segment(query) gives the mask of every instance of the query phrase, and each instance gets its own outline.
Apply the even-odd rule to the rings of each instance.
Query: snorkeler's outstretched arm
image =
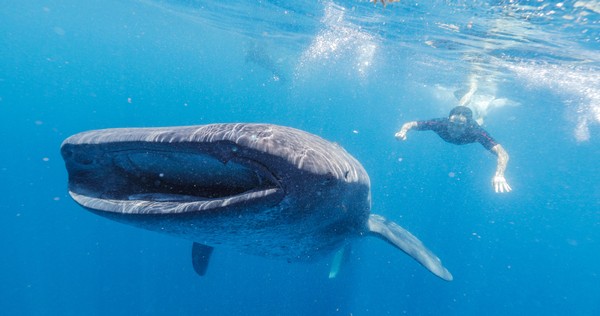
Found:
[[[512,190],[505,178],[504,174],[509,158],[508,154],[500,144],[498,144],[491,148],[491,151],[496,154],[497,158],[497,169],[495,174],[492,180],[492,184],[494,188],[496,193],[500,193],[509,192]]]
[[[399,140],[405,140],[407,139],[406,135],[408,131],[409,130],[417,126],[417,122],[416,121],[412,121],[404,124],[403,125],[399,131],[395,134],[395,138]]]

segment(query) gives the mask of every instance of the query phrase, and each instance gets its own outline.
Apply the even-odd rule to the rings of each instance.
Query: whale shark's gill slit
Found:
[[[80,172],[81,178],[94,179],[96,181],[70,181],[79,185],[73,191],[90,196],[106,199],[125,200],[140,200],[160,202],[172,202],[183,201],[187,202],[226,198],[254,191],[264,190],[278,186],[273,177],[267,170],[253,168],[252,164],[243,164],[232,161],[224,163],[217,158],[207,154],[183,151],[149,151],[123,151],[107,153],[103,163],[96,164],[94,168],[87,167]]]

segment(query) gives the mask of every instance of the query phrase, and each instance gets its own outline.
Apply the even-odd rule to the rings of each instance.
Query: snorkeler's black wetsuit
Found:
[[[439,118],[423,121],[418,121],[417,125],[414,129],[422,131],[423,130],[431,130],[438,134],[441,138],[447,142],[460,145],[478,142],[483,145],[486,149],[491,150],[497,143],[485,130],[474,121],[468,122],[464,133],[459,137],[455,137],[450,134],[448,130],[451,123],[448,118]]]

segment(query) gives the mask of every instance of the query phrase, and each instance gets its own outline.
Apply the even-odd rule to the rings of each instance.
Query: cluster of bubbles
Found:
[[[584,67],[566,66],[543,63],[527,62],[528,63],[511,64],[505,65],[530,85],[535,87],[548,88],[563,97],[565,103],[573,109],[568,112],[571,120],[575,120],[576,124],[573,132],[577,141],[581,142],[590,140],[590,125],[595,124],[600,124],[600,74],[596,71],[591,71]]]
[[[365,78],[373,63],[378,47],[375,37],[367,32],[362,31],[360,27],[347,20],[345,17],[347,9],[332,2],[325,3],[324,14],[321,20],[323,28],[312,40],[310,45],[305,49],[300,58],[298,65],[297,73],[312,65],[334,64],[341,60],[346,61],[350,60],[353,68],[359,76]]]

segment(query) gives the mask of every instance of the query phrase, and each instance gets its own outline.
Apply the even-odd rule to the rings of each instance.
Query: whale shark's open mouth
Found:
[[[255,161],[236,158],[225,162],[207,153],[185,150],[174,150],[162,148],[140,149],[141,148],[95,152],[92,156],[86,151],[73,151],[67,154],[70,160],[69,186],[72,197],[87,208],[120,213],[177,213],[198,210],[204,210],[242,203],[251,203],[262,198],[280,196],[283,192],[280,183],[268,169]]]

